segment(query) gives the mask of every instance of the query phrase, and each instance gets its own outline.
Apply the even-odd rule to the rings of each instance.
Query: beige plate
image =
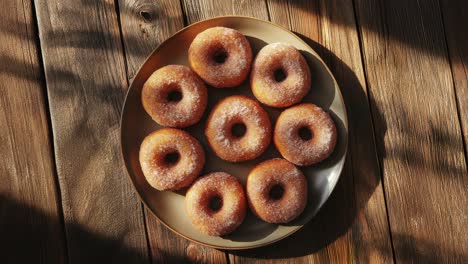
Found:
[[[345,107],[339,88],[330,71],[315,51],[290,31],[269,22],[247,17],[228,16],[210,19],[193,24],[181,30],[161,44],[149,57],[136,75],[127,95],[123,110],[121,122],[121,144],[123,157],[129,176],[140,197],[150,211],[164,224],[174,232],[188,239],[210,247],[229,249],[247,249],[266,245],[287,237],[298,230],[314,216],[330,195],[341,173],[346,154],[347,140],[347,119]],[[303,101],[315,103],[328,111],[333,117],[339,132],[337,147],[331,157],[317,165],[301,168],[308,180],[309,200],[306,209],[298,219],[286,225],[276,225],[263,222],[249,213],[244,222],[234,233],[223,237],[211,237],[201,233],[191,225],[184,209],[184,192],[161,192],[150,187],[143,175],[140,167],[138,155],[141,142],[149,133],[160,128],[145,112],[141,103],[141,90],[144,83],[153,71],[165,65],[172,64],[188,65],[187,56],[188,47],[196,35],[206,29],[215,26],[222,26],[235,29],[246,35],[255,54],[266,44],[276,42],[285,42],[293,45],[303,53],[311,69],[312,77],[312,89]],[[204,134],[205,120],[213,105],[221,99],[229,95],[242,94],[253,97],[247,81],[239,87],[231,89],[216,89],[209,86],[209,101],[208,108],[202,121],[186,130],[199,140],[205,148],[207,157],[204,172],[225,171],[235,176],[245,185],[247,175],[256,164],[267,159],[280,156],[272,145],[260,158],[249,162],[231,163],[219,159],[208,146]],[[266,107],[273,124],[281,110]]]

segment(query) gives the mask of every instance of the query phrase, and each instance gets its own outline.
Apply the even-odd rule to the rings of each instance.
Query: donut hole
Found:
[[[213,59],[217,64],[221,64],[225,63],[228,57],[228,55],[227,51],[222,48],[221,48],[217,50],[216,50],[213,55]]]
[[[168,93],[166,98],[168,102],[172,103],[176,103],[181,101],[183,97],[182,92],[179,90],[173,89],[175,90],[172,90]]]
[[[167,165],[172,166],[176,164],[177,164],[180,159],[180,155],[177,151],[173,151],[173,152],[168,153],[165,155],[164,156],[164,161]]]
[[[245,124],[243,123],[235,123],[231,128],[231,133],[234,138],[242,138],[246,133],[246,129],[247,129]]]
[[[313,135],[312,136],[312,132],[309,127],[304,126],[304,127],[299,128],[298,133],[299,136],[302,140],[307,141],[311,139]]]
[[[274,78],[276,82],[281,82],[285,80],[287,76],[286,72],[281,68],[280,68],[276,70],[275,69],[273,76],[274,74]]]
[[[278,184],[274,184],[276,185],[273,185],[269,192],[269,195],[270,199],[275,200],[279,200],[283,197],[284,193],[284,189],[282,185]]]
[[[221,209],[223,205],[223,201],[221,197],[218,195],[214,195],[209,201],[209,207],[213,212],[217,212]]]

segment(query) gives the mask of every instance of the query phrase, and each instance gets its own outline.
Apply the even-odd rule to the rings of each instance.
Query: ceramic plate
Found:
[[[345,107],[340,90],[331,72],[314,50],[293,33],[279,26],[269,22],[247,17],[229,16],[210,19],[193,24],[181,30],[157,47],[141,67],[130,86],[124,105],[121,122],[121,144],[123,159],[130,178],[139,196],[150,211],[165,225],[177,234],[195,242],[211,247],[227,249],[245,249],[263,246],[284,238],[299,230],[306,223],[314,217],[319,209],[329,197],[341,173],[345,159],[347,144],[347,119]],[[188,65],[188,47],[196,35],[206,29],[214,26],[221,26],[236,29],[245,35],[250,42],[254,55],[265,45],[275,42],[284,42],[293,45],[302,52],[310,67],[312,76],[311,92],[304,98],[303,102],[311,102],[323,108],[331,114],[337,126],[338,132],[338,142],[334,153],[326,160],[316,165],[301,168],[307,178],[309,191],[308,204],[304,212],[294,221],[284,225],[268,224],[258,219],[249,212],[243,224],[231,234],[221,237],[213,237],[202,234],[192,226],[186,214],[184,205],[185,195],[184,191],[176,192],[159,191],[150,187],[142,173],[139,162],[139,148],[144,137],[161,127],[153,121],[143,108],[141,102],[141,92],[143,84],[155,70],[169,64]],[[251,169],[261,161],[280,156],[272,144],[259,158],[248,162],[232,163],[224,161],[217,157],[208,145],[204,133],[206,118],[214,104],[226,96],[241,94],[253,97],[247,80],[241,86],[230,89],[217,89],[209,87],[209,103],[203,119],[197,124],[186,129],[200,141],[206,150],[206,163],[203,174],[216,171],[225,171],[236,177],[245,185],[247,176]],[[269,114],[273,124],[282,110],[264,107]]]

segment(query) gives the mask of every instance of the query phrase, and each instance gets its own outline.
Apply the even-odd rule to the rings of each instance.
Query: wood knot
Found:
[[[150,11],[144,10],[143,10],[139,12],[140,16],[146,21],[149,22],[153,20],[153,15]]]

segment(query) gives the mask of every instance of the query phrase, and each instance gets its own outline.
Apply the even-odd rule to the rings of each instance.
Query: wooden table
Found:
[[[468,107],[468,1],[442,0],[316,0],[312,1],[260,0],[225,1],[211,0],[34,0],[10,0],[1,2],[0,22],[0,263],[148,263],[193,261],[219,263],[240,263],[256,261],[268,263],[378,263],[401,262],[437,263],[468,263],[468,175],[467,171]],[[178,237],[162,225],[143,207],[125,174],[119,151],[119,119],[126,90],[141,63],[159,43],[184,26],[206,18],[228,14],[245,15],[275,22],[296,32],[322,56],[336,77],[344,95],[350,121],[349,154],[343,174],[330,199],[311,223],[299,232],[282,241],[267,247],[244,251],[224,251],[207,248]]]

